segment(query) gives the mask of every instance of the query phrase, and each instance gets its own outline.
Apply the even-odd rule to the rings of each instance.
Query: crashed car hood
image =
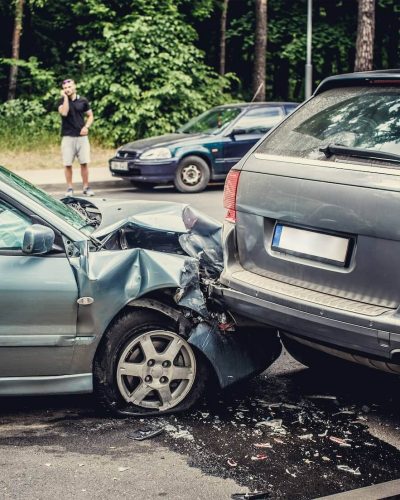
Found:
[[[182,216],[183,209],[189,205],[171,202],[164,202],[141,200],[116,200],[97,198],[92,198],[91,202],[98,208],[101,213],[101,222],[92,235],[98,238],[105,236],[130,220],[140,223],[140,225],[161,230],[179,232],[183,233],[187,232]]]
[[[206,137],[208,137],[207,134],[195,134],[175,133],[173,134],[167,134],[159,136],[134,141],[124,145],[120,149],[127,151],[137,151],[141,152],[154,147],[163,147],[170,146],[179,145],[187,143],[191,143],[195,141],[202,140]]]

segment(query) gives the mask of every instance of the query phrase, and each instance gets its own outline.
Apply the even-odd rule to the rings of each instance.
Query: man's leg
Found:
[[[64,167],[65,172],[65,176],[67,185],[67,189],[72,189],[72,165],[68,165]]]
[[[67,192],[72,190],[72,164],[75,156],[73,140],[74,138],[68,136],[62,137],[61,147],[62,157],[64,168],[65,177],[67,185]]]
[[[84,163],[80,165],[81,167],[81,174],[83,185],[83,189],[87,188],[89,185],[89,171],[87,163]]]

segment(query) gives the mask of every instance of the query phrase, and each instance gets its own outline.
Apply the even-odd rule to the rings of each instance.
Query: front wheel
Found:
[[[182,411],[191,407],[203,393],[207,377],[207,369],[200,353],[196,352],[174,329],[174,324],[161,315],[138,309],[117,320],[106,334],[95,358],[94,373],[94,388],[97,396],[104,407],[109,410],[130,413],[161,413]]]
[[[210,177],[210,170],[208,165],[202,158],[195,156],[189,156],[182,159],[178,166],[175,174],[174,185],[178,191],[191,193],[203,191],[209,183]]]

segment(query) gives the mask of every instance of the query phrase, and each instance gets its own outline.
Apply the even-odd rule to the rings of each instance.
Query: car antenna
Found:
[[[264,82],[261,82],[261,83],[257,89],[257,90],[254,95],[250,102],[253,102],[261,90],[264,84]]]

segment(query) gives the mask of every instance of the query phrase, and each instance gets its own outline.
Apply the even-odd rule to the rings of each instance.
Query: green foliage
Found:
[[[49,114],[43,105],[36,99],[31,100],[23,99],[16,99],[0,104],[0,147],[5,149],[20,150],[29,150],[34,145],[42,145],[54,143],[56,135],[59,130],[59,123],[55,118],[54,114]]]
[[[86,69],[79,80],[80,92],[92,100],[96,116],[94,133],[105,142],[117,144],[145,136],[175,131],[180,125],[195,115],[214,105],[227,101],[231,97],[223,92],[229,90],[230,77],[221,78],[203,63],[203,54],[193,45],[197,35],[193,29],[185,24],[176,6],[170,2],[136,2],[136,11],[122,15],[97,1],[91,0],[86,5],[88,15],[97,17],[90,24],[91,38],[76,43],[73,49],[77,65]],[[97,38],[93,42],[93,30]]]

